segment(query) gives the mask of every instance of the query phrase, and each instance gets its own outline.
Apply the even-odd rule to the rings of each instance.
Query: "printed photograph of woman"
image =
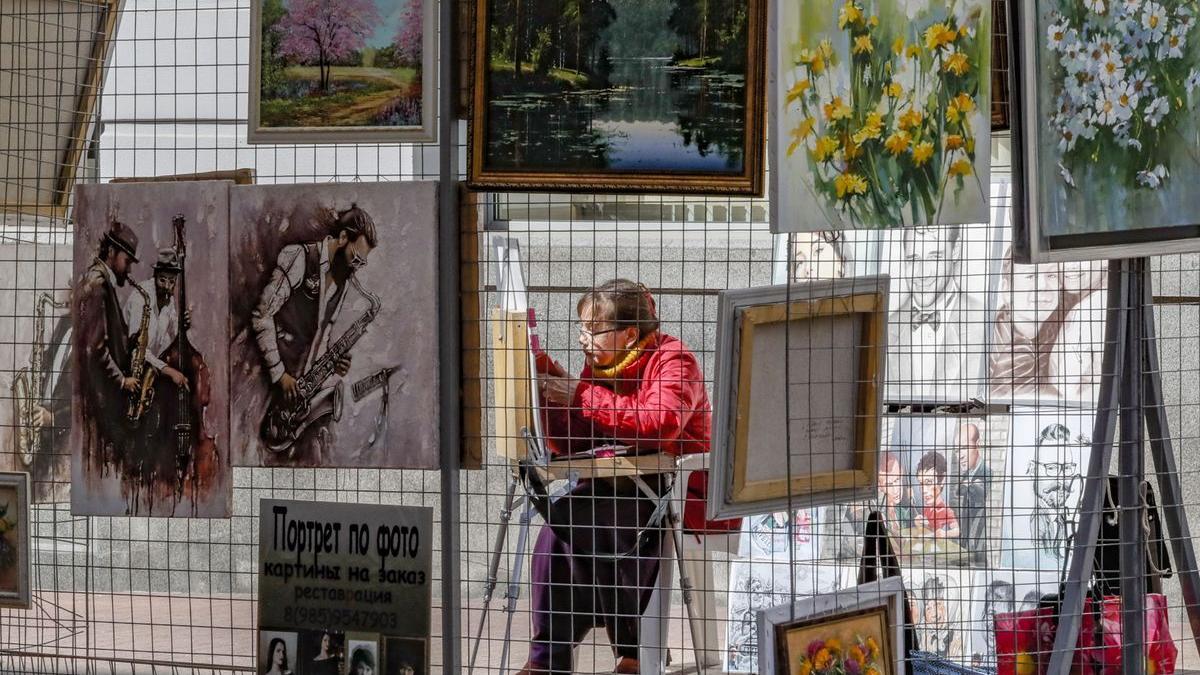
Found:
[[[674,455],[708,452],[711,432],[711,409],[698,359],[683,342],[661,331],[654,300],[644,285],[619,278],[597,286],[577,301],[578,342],[587,363],[577,377],[547,356],[539,357],[539,378],[545,413],[545,433],[553,454],[577,453],[612,444],[630,446],[634,452],[658,452]],[[532,636],[528,659],[519,675],[573,671],[575,647],[595,628],[604,625],[615,651],[617,673],[638,673],[638,619],[647,606],[661,562],[662,537],[654,513],[657,500],[645,495],[631,478],[583,480],[551,506],[550,525],[540,531],[532,563]],[[659,495],[670,487],[667,475],[642,476],[647,486]],[[693,515],[685,512],[685,530]]]
[[[297,633],[291,632],[261,631],[259,639],[259,666],[261,675],[294,675],[292,656],[296,653],[297,639]]]

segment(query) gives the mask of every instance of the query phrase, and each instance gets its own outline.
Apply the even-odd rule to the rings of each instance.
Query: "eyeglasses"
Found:
[[[621,326],[602,330],[589,330],[585,325],[581,323],[577,325],[578,334],[582,337],[586,337],[590,341],[594,341],[598,336],[622,330]]]

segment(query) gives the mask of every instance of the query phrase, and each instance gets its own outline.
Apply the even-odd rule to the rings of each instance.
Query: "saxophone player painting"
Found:
[[[235,464],[252,466],[436,468],[438,455],[437,220],[436,183],[404,182],[234,187],[231,191],[231,381],[236,382],[230,405]]]
[[[230,510],[228,391],[228,350],[225,328],[229,296],[227,255],[229,182],[82,185],[76,189],[74,262],[75,278],[71,311],[74,323],[72,357],[75,380],[72,438],[72,513],[79,515],[128,515],[174,517],[228,517]],[[188,282],[196,293],[187,296]]]

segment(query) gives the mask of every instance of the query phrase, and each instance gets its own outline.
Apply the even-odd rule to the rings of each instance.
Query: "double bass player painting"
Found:
[[[438,457],[437,217],[436,184],[428,182],[356,183],[345,184],[242,186],[231,189],[230,319],[231,413],[234,464],[251,466],[436,468]]]
[[[73,304],[74,327],[72,357],[75,375],[72,480],[72,512],[79,515],[123,515],[179,517],[228,517],[230,512],[228,343],[226,337],[228,309],[228,182],[214,182],[83,185],[76,190]]]

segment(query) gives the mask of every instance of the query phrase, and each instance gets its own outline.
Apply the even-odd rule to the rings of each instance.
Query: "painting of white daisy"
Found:
[[[1200,249],[1200,192],[1194,188],[1200,176],[1200,125],[1197,121],[1197,105],[1200,101],[1200,1],[1187,0],[1022,0],[1019,6],[1019,67],[1014,88],[1019,97],[1019,164],[1023,225],[1016,230],[1029,238],[1018,245],[1023,258],[1032,262],[1130,257]]]
[[[986,222],[990,153],[990,108],[991,8],[989,0],[821,0],[819,2],[774,2],[771,40],[770,127],[772,226],[774,232],[893,228]]]

